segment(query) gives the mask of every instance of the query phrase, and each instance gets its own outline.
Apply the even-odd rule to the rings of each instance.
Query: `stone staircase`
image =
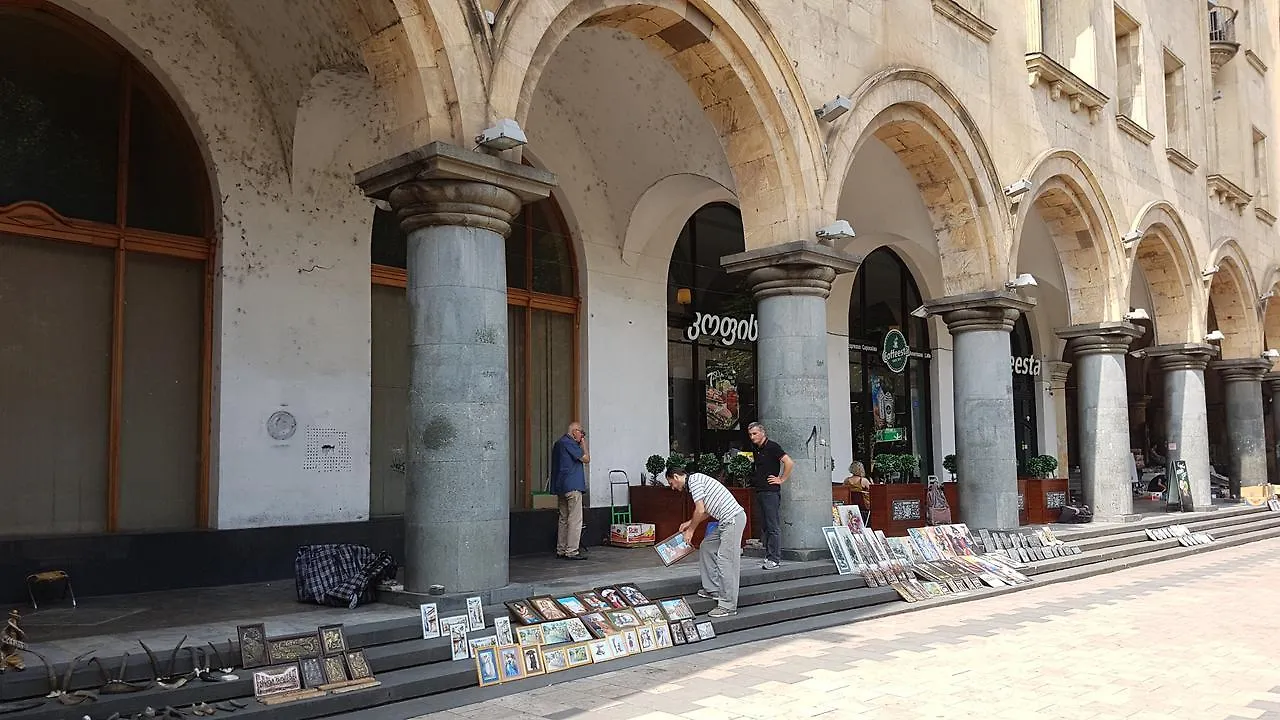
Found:
[[[992,588],[910,604],[901,601],[891,588],[867,588],[859,575],[836,575],[831,561],[789,563],[770,573],[751,566],[743,572],[739,614],[716,622],[717,637],[709,641],[651,652],[487,688],[478,688],[472,663],[451,661],[447,639],[422,640],[416,619],[392,620],[346,626],[349,647],[362,648],[382,685],[369,689],[268,707],[253,701],[250,673],[241,670],[238,682],[221,683],[192,682],[173,690],[151,689],[127,695],[103,695],[91,703],[67,707],[52,700],[37,708],[2,715],[8,720],[38,720],[89,717],[102,720],[117,712],[126,717],[147,707],[189,708],[193,704],[238,699],[249,706],[233,714],[219,713],[214,717],[249,717],[276,720],[303,720],[357,713],[359,717],[400,720],[526,690],[705,650],[783,636],[861,620],[1037,587],[1280,536],[1280,514],[1261,508],[1235,508],[1191,515],[1163,516],[1123,525],[1101,526],[1058,526],[1058,537],[1082,547],[1079,555],[1037,562],[1022,570],[1036,581],[1018,588]],[[36,666],[23,673],[0,674],[0,702],[39,697],[49,690],[42,667]],[[693,597],[699,585],[696,577],[638,584],[652,599],[683,595],[700,615],[711,608],[711,602]],[[1175,540],[1150,541],[1143,530],[1174,523],[1214,535],[1214,544],[1185,548]],[[73,678],[74,689],[100,686],[96,671],[80,668]],[[131,656],[129,678],[149,676],[144,657]],[[501,606],[486,607],[487,618],[506,612]],[[113,672],[119,665],[119,657],[103,663]],[[190,666],[185,652],[179,660],[181,670]]]

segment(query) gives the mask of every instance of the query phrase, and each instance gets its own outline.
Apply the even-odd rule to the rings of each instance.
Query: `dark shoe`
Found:
[[[587,558],[585,554],[581,553],[577,553],[573,554],[567,554],[562,557],[566,560],[586,560]]]
[[[723,618],[732,616],[737,614],[737,609],[729,609],[721,607],[717,607],[708,612],[707,616],[713,618]]]
[[[711,593],[704,589],[699,589],[696,594],[699,598],[715,600],[719,599]]]

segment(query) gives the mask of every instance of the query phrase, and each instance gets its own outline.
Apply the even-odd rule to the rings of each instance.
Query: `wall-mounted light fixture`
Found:
[[[1262,357],[1265,359],[1273,361],[1273,362],[1280,358],[1280,350],[1274,349],[1267,349],[1262,353]]]
[[[1035,287],[1039,284],[1033,275],[1026,273],[1022,273],[1012,280],[1005,283],[1005,289],[1012,290],[1024,287]]]
[[[926,319],[930,315],[925,305],[921,305],[915,309],[910,312],[910,316],[921,319]]]
[[[833,241],[851,239],[857,236],[850,224],[845,220],[837,220],[830,225],[820,229],[815,232],[815,236],[820,240]]]
[[[680,305],[689,305],[692,301],[692,294],[690,288],[678,288],[676,292],[676,302]]]
[[[1215,329],[1206,335],[1205,340],[1209,342],[1220,341],[1225,339],[1225,335],[1219,330]]]
[[[1030,180],[1023,178],[1003,188],[1002,191],[1007,197],[1016,202],[1022,196],[1029,192],[1033,187]]]
[[[476,144],[491,150],[504,151],[527,144],[527,138],[523,130],[513,119],[501,119],[493,126],[485,129],[475,138]]]
[[[1125,249],[1130,250],[1137,246],[1143,237],[1143,234],[1135,230],[1133,230],[1126,233],[1122,236],[1122,242]]]
[[[1143,308],[1131,308],[1129,312],[1124,315],[1124,319],[1128,321],[1141,320],[1150,320],[1150,314]]]
[[[1202,279],[1207,280],[1211,278],[1219,271],[1220,267],[1219,265],[1212,265],[1202,270]]]
[[[818,120],[829,123],[840,117],[852,109],[852,103],[850,99],[841,95],[837,95],[834,99],[826,103],[814,112]]]

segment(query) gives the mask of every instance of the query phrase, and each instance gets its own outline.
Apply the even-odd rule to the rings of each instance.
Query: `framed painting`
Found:
[[[503,682],[519,679],[524,677],[520,647],[516,645],[508,645],[506,646],[495,646],[497,651],[500,677]]]
[[[522,625],[530,625],[542,622],[544,618],[534,610],[531,604],[526,600],[515,600],[504,603],[513,618]]]
[[[302,676],[298,662],[293,662],[260,669],[253,672],[252,679],[255,698],[262,698],[289,692],[295,692],[302,689]]]
[[[659,601],[658,605],[662,609],[668,620],[676,622],[695,617],[693,612],[687,603],[683,598],[673,598]]]
[[[586,614],[590,611],[584,602],[575,595],[569,595],[555,598],[556,603],[564,610],[572,616],[578,616]]]
[[[304,688],[316,688],[327,683],[322,664],[320,658],[305,658],[299,662],[302,682]]]
[[[361,680],[373,678],[373,673],[362,649],[348,651],[345,654],[346,661],[349,672],[351,680]]]
[[[544,674],[546,671],[541,650],[537,647],[521,648],[522,669],[526,677],[540,675]]]
[[[644,604],[633,608],[635,614],[642,621],[647,624],[661,622],[666,622],[667,619],[661,609],[656,604]]]
[[[321,625],[318,630],[321,642],[321,653],[324,655],[331,655],[340,654],[346,652],[348,648],[343,624]]]
[[[497,647],[481,648],[475,659],[479,687],[485,687],[498,684],[502,681],[498,667]]]
[[[582,642],[590,640],[594,638],[593,634],[587,627],[581,618],[571,618],[562,622],[566,628],[570,637],[573,642]]]
[[[546,674],[555,673],[569,668],[568,653],[568,647],[559,647],[557,648],[548,648],[542,650],[543,664]]]
[[[614,609],[627,609],[629,605],[620,591],[614,587],[610,586],[595,588],[594,592]]]
[[[248,669],[264,666],[269,664],[266,641],[265,625],[261,623],[246,625],[237,626],[237,634],[239,643],[241,666]]]
[[[606,614],[609,620],[614,627],[623,630],[640,626],[642,622],[634,611],[630,610],[614,610]]]
[[[587,607],[594,612],[607,611],[615,608],[611,605],[603,600],[596,592],[592,591],[577,593],[576,597]]]
[[[621,593],[626,601],[633,607],[640,605],[646,605],[652,602],[640,591],[636,585],[629,583],[615,586]]]
[[[345,682],[350,679],[346,667],[344,657],[339,655],[321,657],[321,662],[324,673],[326,684],[331,684]]]
[[[515,628],[516,639],[517,643],[523,646],[536,646],[545,644],[541,625],[528,625],[526,626],[520,626]]]
[[[530,597],[527,601],[539,615],[547,621],[567,619],[570,615],[563,610],[550,595]]]
[[[601,639],[616,631],[616,629],[604,614],[599,612],[586,614],[580,619],[596,639]]]
[[[568,662],[568,667],[572,668],[593,663],[592,656],[591,647],[589,643],[583,643],[569,646],[564,648],[565,655]]]
[[[267,654],[271,664],[294,663],[304,658],[311,657],[319,657],[326,654],[323,651],[319,632],[312,632],[285,636],[267,638]]]

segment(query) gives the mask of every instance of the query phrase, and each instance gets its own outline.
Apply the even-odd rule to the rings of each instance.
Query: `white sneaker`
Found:
[[[767,570],[772,570],[778,568],[781,564],[773,560],[768,560],[762,565],[762,569]]]

